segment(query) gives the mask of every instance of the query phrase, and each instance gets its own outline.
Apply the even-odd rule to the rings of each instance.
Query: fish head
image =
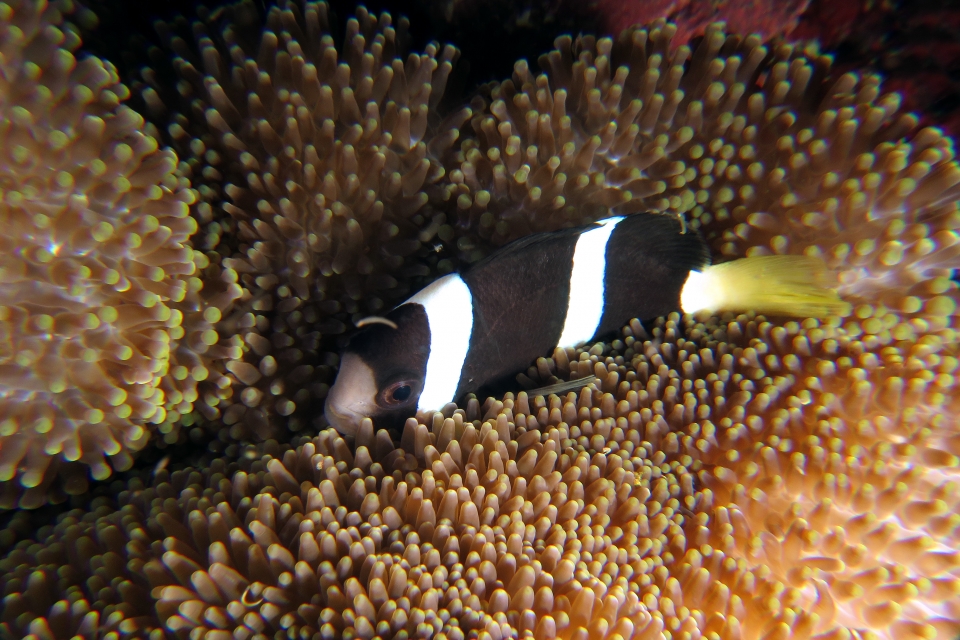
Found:
[[[378,321],[364,326],[351,337],[342,354],[337,377],[327,396],[324,413],[329,424],[342,434],[352,436],[358,431],[362,420],[368,417],[373,420],[375,428],[399,431],[407,418],[415,415],[423,387],[430,348],[429,332],[426,315],[421,305],[404,303],[385,316],[386,323]]]

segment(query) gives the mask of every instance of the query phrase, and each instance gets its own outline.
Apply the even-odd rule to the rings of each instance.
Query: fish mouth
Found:
[[[350,411],[338,410],[332,403],[327,402],[324,409],[324,415],[328,423],[336,429],[341,435],[355,435],[358,430],[363,419],[365,417]]]
[[[352,436],[356,434],[363,419],[379,413],[376,403],[378,387],[373,369],[356,354],[348,352],[343,355],[337,377],[327,396],[324,411],[327,421],[342,435]]]

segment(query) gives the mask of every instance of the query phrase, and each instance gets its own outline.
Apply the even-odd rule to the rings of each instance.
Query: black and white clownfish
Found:
[[[532,235],[510,243],[462,273],[443,276],[381,318],[371,319],[350,339],[342,355],[339,372],[325,402],[325,419],[342,434],[354,435],[364,417],[372,417],[376,428],[396,428],[419,411],[437,410],[465,395],[509,380],[556,347],[574,347],[620,328],[632,318],[651,319],[676,311],[749,311],[786,316],[823,316],[847,306],[824,284],[829,273],[821,260],[804,256],[770,256],[746,258],[711,266],[709,250],[698,233],[687,231],[678,218],[661,214],[641,213],[604,219],[588,226]]]

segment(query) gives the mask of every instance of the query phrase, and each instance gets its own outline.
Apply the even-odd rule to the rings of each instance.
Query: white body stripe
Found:
[[[561,348],[573,347],[590,339],[596,332],[602,316],[604,305],[604,279],[606,264],[606,247],[615,226],[625,218],[620,216],[606,219],[598,222],[599,226],[581,234],[575,246],[570,281],[570,289],[564,326],[557,346]]]
[[[469,348],[473,322],[473,310],[472,295],[466,283],[455,273],[436,280],[407,301],[423,305],[426,312],[430,334],[430,347],[423,389],[418,402],[418,410],[438,410],[448,403],[454,401],[462,370]]]

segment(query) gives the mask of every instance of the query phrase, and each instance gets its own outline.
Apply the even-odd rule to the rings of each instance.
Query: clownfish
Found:
[[[324,414],[329,424],[345,435],[355,435],[363,418],[372,417],[376,428],[396,428],[416,412],[436,410],[466,394],[507,382],[539,357],[552,353],[555,347],[574,347],[620,328],[632,318],[651,319],[676,311],[754,311],[773,315],[822,317],[848,306],[825,284],[829,271],[820,259],[804,256],[769,256],[745,258],[712,266],[708,248],[698,233],[687,230],[679,218],[662,214],[640,213],[603,219],[588,226],[535,234],[512,242],[466,270],[439,278],[383,317],[364,320],[343,351],[338,375],[328,394]]]

